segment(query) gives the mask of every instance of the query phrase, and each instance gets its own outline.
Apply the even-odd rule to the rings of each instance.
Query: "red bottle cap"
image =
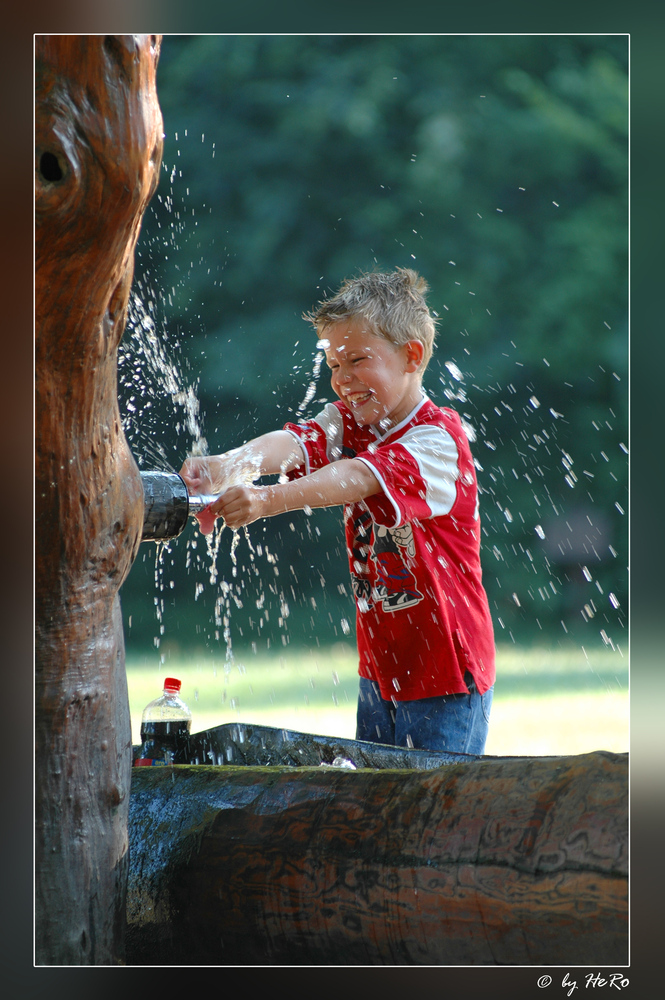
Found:
[[[176,692],[180,691],[181,687],[181,681],[175,678],[167,677],[164,681],[164,690],[176,691]]]

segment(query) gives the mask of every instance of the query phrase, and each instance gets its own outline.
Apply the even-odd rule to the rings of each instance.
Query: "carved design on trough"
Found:
[[[131,964],[285,965],[404,965],[625,964],[627,960],[627,756],[600,752],[574,758],[485,758],[420,770],[391,766],[348,770],[317,766],[184,766],[134,771],[131,794],[127,956]]]

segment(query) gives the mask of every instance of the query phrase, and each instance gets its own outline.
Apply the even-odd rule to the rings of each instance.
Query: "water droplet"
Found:
[[[454,362],[450,361],[446,361],[445,366],[448,370],[453,378],[457,381],[463,381],[464,377],[458,366]]]

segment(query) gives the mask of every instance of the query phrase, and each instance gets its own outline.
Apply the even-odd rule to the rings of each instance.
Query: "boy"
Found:
[[[340,402],[327,404],[315,418],[266,434],[225,455],[185,460],[181,474],[191,492],[222,493],[200,518],[201,531],[210,532],[218,515],[234,530],[257,519],[296,509],[344,504],[346,541],[356,605],[360,680],[356,738],[394,745],[481,755],[484,750],[495,676],[493,628],[479,567],[480,529],[475,472],[468,441],[456,412],[436,406],[422,391],[422,375],[432,353],[435,325],[425,302],[426,284],[413,270],[399,268],[391,274],[368,273],[346,281],[337,294],[304,317],[315,326],[331,372],[331,385]],[[260,475],[283,474],[275,485],[252,485]]]

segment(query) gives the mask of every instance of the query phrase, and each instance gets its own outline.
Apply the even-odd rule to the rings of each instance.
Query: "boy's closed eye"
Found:
[[[353,365],[359,362],[367,359],[370,355],[362,355],[355,357],[347,358],[345,363]],[[339,363],[335,362],[328,362],[328,366],[332,371],[340,367]]]

